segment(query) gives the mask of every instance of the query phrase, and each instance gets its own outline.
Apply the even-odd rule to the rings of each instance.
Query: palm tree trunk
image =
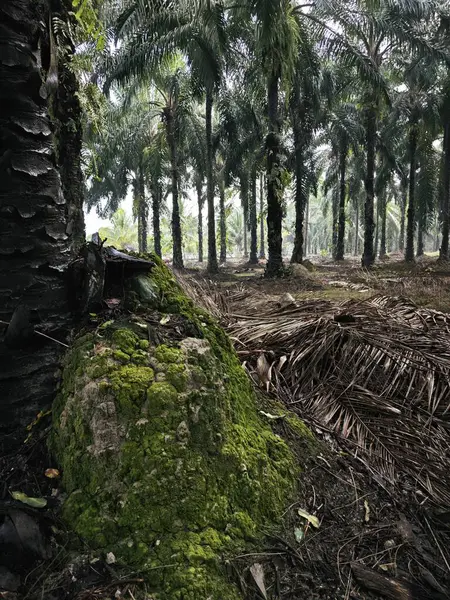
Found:
[[[254,166],[251,171],[251,179],[250,183],[251,185],[249,209],[250,231],[250,251],[249,264],[258,264],[257,243],[257,174],[256,169]]]
[[[266,268],[266,276],[280,276],[283,267],[282,254],[282,185],[280,181],[280,128],[278,112],[279,88],[279,76],[273,73],[269,78],[268,85],[268,113],[269,131],[266,142],[267,154],[267,210],[268,260]]]
[[[405,221],[407,201],[407,185],[408,187],[407,181],[403,181],[401,185],[402,189],[401,203],[400,210],[400,222],[399,247],[399,251],[404,252],[405,240]]]
[[[243,245],[244,247],[243,252],[243,256],[248,259],[248,237],[247,233],[248,227],[248,207],[244,205],[243,210]]]
[[[409,137],[409,160],[410,164],[409,179],[409,193],[407,215],[405,262],[414,262],[414,243],[415,221],[415,183],[417,156],[417,131],[416,124],[412,122]]]
[[[377,198],[375,209],[376,218],[375,219],[375,226],[374,245],[374,256],[376,257],[378,252],[379,230],[379,199]]]
[[[154,251],[156,255],[160,257],[162,256],[161,247],[161,240],[160,217],[160,210],[162,198],[162,191],[160,182],[156,182],[152,187],[152,223],[153,229],[154,247]]]
[[[182,236],[179,203],[179,178],[177,150],[175,136],[175,126],[173,113],[168,111],[165,119],[168,145],[170,157],[171,177],[172,205],[172,224],[173,260],[173,267],[179,269],[184,268],[182,252]]]
[[[449,260],[449,242],[450,220],[450,121],[445,124],[444,135],[443,158],[444,159],[443,170],[443,195],[442,218],[442,238],[440,252],[440,258],[444,260]]]
[[[309,247],[308,249],[309,243],[309,195],[306,201],[305,211],[304,228],[304,253],[303,258],[305,258],[309,253]]]
[[[366,140],[367,156],[365,186],[366,194],[364,212],[364,247],[362,259],[362,266],[369,268],[374,262],[375,257],[374,252],[374,181],[375,163],[376,141],[377,116],[375,107],[371,106],[368,110],[366,128]]]
[[[196,184],[197,201],[198,213],[198,260],[201,264],[203,261],[203,213],[202,215],[203,202],[202,189],[203,185],[199,179]]]
[[[386,190],[384,190],[380,193],[379,200],[379,207],[381,215],[381,226],[380,249],[379,256],[381,260],[386,257],[387,253],[386,233],[387,217],[387,201]]]
[[[336,259],[337,250],[338,228],[339,206],[339,190],[336,186],[333,190],[332,201],[332,256],[335,261]]]
[[[248,198],[249,194],[248,186],[249,188],[248,176],[246,172],[240,174],[239,180],[240,186],[240,196],[243,213],[243,235],[244,257],[248,258],[248,242],[247,238],[248,216],[248,206],[249,202]]]
[[[227,252],[226,243],[227,239],[226,230],[225,198],[225,186],[223,177],[220,177],[219,186],[220,208],[220,221],[219,225],[220,229],[220,257],[219,259],[221,264],[225,263],[227,259]]]
[[[356,257],[359,253],[359,204],[358,200],[356,204],[355,215],[355,243],[354,254]]]
[[[31,323],[40,330],[62,341],[68,336],[70,323],[66,275],[76,228],[68,220],[73,210],[63,195],[52,142],[52,131],[44,89],[43,79],[49,67],[45,53],[40,65],[42,40],[48,38],[48,32],[37,30],[49,22],[46,3],[39,3],[10,0],[0,3],[0,21],[2,29],[0,44],[0,56],[8,58],[0,63],[0,171],[0,322],[8,323],[18,305],[26,305],[30,310]],[[0,451],[13,440],[2,435],[22,427],[31,421],[40,410],[49,406],[54,397],[63,347],[40,336],[34,335],[20,343],[6,345],[4,325],[0,323]],[[69,190],[71,175],[67,174],[65,185]],[[74,122],[72,126],[80,127],[80,122]],[[17,435],[22,436],[22,428]]]
[[[418,226],[417,247],[417,257],[420,257],[424,255],[424,239],[423,220],[419,217]]]
[[[147,204],[145,196],[145,185],[143,171],[140,166],[138,176],[138,183],[139,205],[139,213],[138,218],[140,225],[139,252],[144,254],[148,252],[148,213]]]
[[[207,160],[206,170],[207,184],[207,197],[208,219],[208,264],[207,269],[209,273],[218,273],[218,268],[216,241],[215,219],[214,196],[214,188],[213,153],[212,130],[212,116],[213,96],[211,88],[207,87],[206,94],[206,138]]]
[[[264,220],[264,176],[261,172],[260,179],[260,190],[259,188],[260,194],[260,248],[259,259],[265,259],[265,243]]]
[[[340,175],[339,210],[337,243],[336,252],[336,260],[343,260],[344,258],[345,225],[345,211],[346,189],[346,174],[347,152],[346,145],[341,149],[340,156],[340,163],[339,167]]]
[[[300,263],[303,261],[304,244],[304,215],[305,203],[303,171],[303,155],[300,136],[302,136],[298,125],[298,121],[295,117],[293,120],[295,156],[295,222],[294,245],[290,263]]]

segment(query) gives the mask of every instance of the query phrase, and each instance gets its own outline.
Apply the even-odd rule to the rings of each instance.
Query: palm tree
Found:
[[[57,368],[63,346],[36,335],[28,340],[14,339],[11,330],[4,335],[5,327],[20,304],[29,308],[31,323],[59,340],[65,340],[70,324],[66,276],[69,263],[84,232],[79,213],[81,209],[79,166],[80,131],[71,133],[67,121],[70,112],[73,128],[81,127],[75,80],[64,71],[60,73],[67,87],[60,90],[45,84],[50,67],[45,39],[49,41],[50,3],[12,0],[0,4],[0,20],[2,27],[0,70],[1,87],[0,101],[0,243],[0,345],[1,433],[29,423],[39,410],[50,404],[56,388]],[[66,122],[52,123],[48,109],[47,94],[54,98],[58,90],[55,118]],[[62,183],[57,169],[63,155],[55,156],[54,138],[58,149],[68,160],[72,155],[74,163],[61,170]],[[61,1],[52,4],[52,13],[68,19],[68,12]],[[7,440],[3,437],[3,450]]]

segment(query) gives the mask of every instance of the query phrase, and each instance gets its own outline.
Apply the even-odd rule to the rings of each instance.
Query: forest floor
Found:
[[[302,447],[298,448],[299,460],[303,467],[298,496],[283,516],[285,528],[276,535],[267,535],[265,546],[250,554],[229,558],[228,567],[248,600],[366,600],[380,598],[404,600],[444,600],[450,598],[450,507],[431,502],[407,481],[395,487],[388,486],[362,457],[343,446],[331,431],[300,411],[301,416],[323,444],[323,452],[313,459],[305,462],[302,458]],[[35,533],[32,542],[45,559],[24,576],[18,591],[0,591],[0,597],[9,600],[103,600],[119,598],[130,600],[151,600],[137,573],[123,571],[80,544],[79,558],[68,555],[68,535],[52,510],[59,494],[58,480],[43,476],[46,470],[54,466],[46,448],[45,440],[50,428],[50,417],[46,416],[32,429],[30,442],[12,456],[0,457],[0,479],[4,487],[3,497],[8,497],[6,489],[20,489],[29,496],[48,498],[48,510],[42,512],[29,506],[30,526],[38,521],[41,533]],[[244,263],[229,263],[215,278],[206,277],[199,265],[191,265],[184,276],[185,280],[209,285],[220,291],[236,289],[253,292],[269,305],[315,300],[339,304],[348,300],[365,300],[376,295],[408,297],[420,306],[450,312],[450,266],[439,265],[434,258],[427,257],[408,267],[397,257],[391,257],[369,272],[360,268],[359,260],[349,259],[339,264],[321,259],[314,260],[310,266],[282,279],[274,281],[263,279],[264,263],[252,268]],[[281,436],[289,435],[282,418],[275,425]],[[52,559],[46,558],[45,539],[50,539],[53,550]],[[5,522],[0,513],[0,537],[6,535]],[[9,574],[0,567],[0,589]],[[267,396],[259,384],[263,406]],[[15,582],[8,581],[10,588],[14,589]]]

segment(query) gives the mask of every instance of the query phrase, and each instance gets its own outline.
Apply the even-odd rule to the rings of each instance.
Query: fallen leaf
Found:
[[[302,509],[298,509],[298,514],[302,517],[306,519],[313,527],[318,528],[319,528],[320,524],[319,519],[315,516],[310,514],[304,510]]]
[[[60,475],[60,471],[54,468],[48,468],[44,473],[46,477],[51,479],[58,478]]]
[[[165,315],[161,318],[160,323],[162,325],[163,325],[167,324],[170,320],[170,315]]]
[[[27,496],[24,492],[15,491],[17,492],[11,492],[11,496],[16,500],[28,505],[34,508],[44,508],[47,504],[47,500],[44,498],[36,498]]]
[[[267,594],[265,586],[265,579],[264,570],[262,564],[258,563],[254,563],[250,568],[250,572],[256,584],[264,599],[267,600]]]

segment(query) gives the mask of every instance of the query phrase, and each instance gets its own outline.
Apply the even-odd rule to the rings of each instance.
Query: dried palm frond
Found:
[[[290,408],[328,428],[377,474],[393,484],[415,482],[427,496],[438,502],[450,503],[450,486],[447,480],[450,464],[450,315],[436,311],[421,309],[405,299],[379,296],[365,301],[349,301],[339,305],[320,300],[302,303],[282,309],[271,309],[262,314],[239,317],[229,324],[229,331],[241,356],[256,373],[258,359],[262,353],[271,364],[271,383]]]

